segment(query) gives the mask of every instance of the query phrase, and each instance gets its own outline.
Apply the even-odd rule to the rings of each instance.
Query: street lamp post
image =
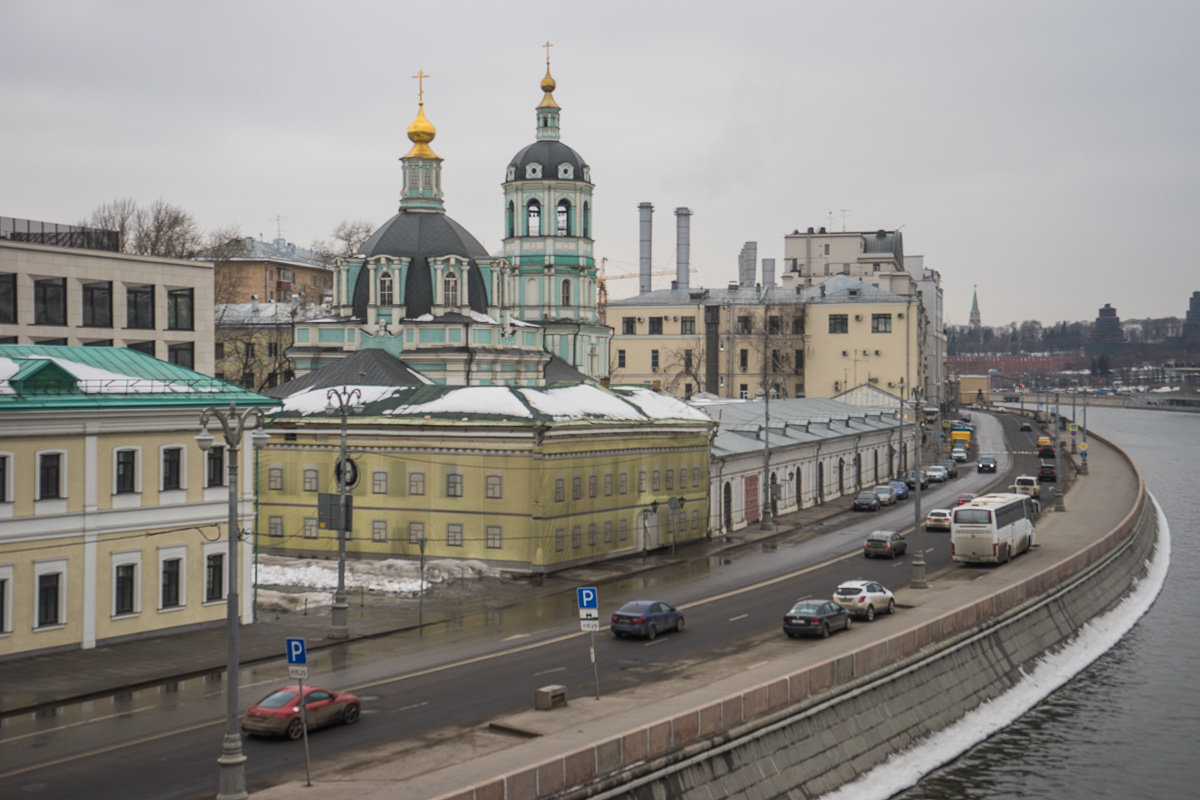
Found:
[[[914,414],[913,436],[914,466],[914,526],[916,542],[912,564],[912,577],[910,583],[911,588],[920,589],[929,588],[926,578],[926,565],[923,554],[922,541],[921,484],[921,445],[920,440],[921,424],[920,391],[914,388],[912,399]]]
[[[899,380],[899,387],[898,420],[899,428],[897,440],[897,446],[898,480],[905,480],[905,472],[906,462],[903,457],[904,447],[903,415],[904,411],[904,388],[905,384],[903,376]]]
[[[1052,426],[1055,461],[1055,498],[1054,511],[1065,511],[1062,488],[1063,480],[1061,466],[1062,462],[1060,453],[1062,442],[1060,438],[1060,429],[1061,419],[1059,405],[1060,394],[1056,390],[1053,397],[1055,401]]]
[[[339,485],[338,562],[338,580],[331,612],[331,639],[345,639],[349,637],[348,622],[348,604],[345,589],[345,556],[347,532],[346,519],[346,496],[349,468],[347,452],[347,418],[350,411],[361,413],[363,409],[360,388],[328,388],[327,395],[328,404],[325,410],[326,414],[340,413],[341,423],[340,428]]]
[[[217,760],[220,767],[218,800],[242,800],[248,797],[245,785],[245,761],[238,722],[239,708],[238,687],[239,647],[239,566],[240,528],[238,518],[238,450],[245,431],[253,427],[252,445],[262,444],[267,437],[262,427],[265,416],[259,408],[248,408],[239,413],[232,401],[228,409],[206,408],[201,412],[200,421],[203,430],[195,438],[201,451],[209,453],[215,439],[208,431],[208,424],[214,420],[220,422],[227,451],[228,526],[227,656],[226,685],[227,710],[226,728],[221,757]]]
[[[763,386],[764,406],[764,422],[763,431],[764,435],[763,464],[763,495],[765,499],[761,525],[761,529],[768,530],[772,528],[771,512],[773,499],[770,479],[769,414],[769,404],[770,388],[769,381],[764,380]]]

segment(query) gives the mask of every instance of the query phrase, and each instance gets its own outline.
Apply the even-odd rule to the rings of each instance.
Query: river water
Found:
[[[1147,612],[1111,648],[1056,691],[978,745],[895,796],[901,800],[933,800],[1045,798],[1063,799],[1200,798],[1200,685],[1191,680],[1200,665],[1200,623],[1196,588],[1200,583],[1200,495],[1196,467],[1200,460],[1200,414],[1089,408],[1088,427],[1116,443],[1132,456],[1170,524],[1171,555],[1161,591]]]

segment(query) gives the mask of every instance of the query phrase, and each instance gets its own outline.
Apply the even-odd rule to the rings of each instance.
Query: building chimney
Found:
[[[752,241],[744,244],[738,258],[738,281],[740,286],[744,288],[754,287],[755,281],[755,275],[757,263],[757,243]]]
[[[648,202],[643,202],[638,205],[639,213],[640,256],[639,267],[639,294],[644,294],[651,291],[652,254],[652,223],[653,205]]]
[[[763,286],[769,289],[773,287],[775,282],[775,258],[767,258],[762,260],[762,282]]]
[[[690,217],[693,213],[690,208],[682,207],[675,208],[677,234],[676,255],[676,287],[685,290],[689,289],[690,257]]]

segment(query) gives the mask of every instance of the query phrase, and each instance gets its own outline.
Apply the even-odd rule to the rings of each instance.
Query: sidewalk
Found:
[[[6,687],[0,699],[0,717],[184,678],[225,671],[228,636],[223,625],[99,646],[89,650],[71,650],[0,661],[0,684]],[[576,585],[600,585],[669,564],[702,557],[771,538],[803,534],[850,507],[853,498],[846,497],[780,517],[772,530],[763,530],[757,522],[727,536],[679,546],[673,558],[668,548],[643,557],[636,556],[558,572],[540,586],[531,581],[510,583],[514,601],[559,592]],[[258,621],[242,627],[239,632],[240,665],[283,658],[286,637],[305,637],[310,651],[347,642],[329,639],[330,611],[327,606],[308,613],[261,613]],[[353,594],[350,598],[351,642],[417,627],[417,600],[380,603]],[[482,608],[481,602],[473,602],[470,583],[461,581],[444,590],[432,589],[424,599],[423,622],[430,626],[462,613],[464,608]]]

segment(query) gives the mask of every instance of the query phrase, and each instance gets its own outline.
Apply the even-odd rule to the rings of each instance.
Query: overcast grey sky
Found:
[[[942,273],[948,323],[967,323],[972,289],[977,284],[984,324],[1089,319],[1108,301],[1123,318],[1182,315],[1200,280],[1192,245],[1200,213],[1199,4],[1188,2],[898,2],[540,2],[126,2],[0,1],[0,147],[0,215],[73,223],[113,198],[164,199],[191,212],[204,229],[236,224],[244,234],[310,245],[346,218],[383,223],[397,208],[407,127],[417,111],[417,70],[426,72],[425,110],[437,130],[447,212],[496,253],[503,233],[502,181],[507,162],[533,138],[548,39],[564,138],[593,168],[595,251],[613,273],[637,271],[637,203],[655,204],[654,269],[674,268],[674,207],[692,207],[692,285],[722,286],[735,277],[742,242],[757,240],[760,256],[782,259],[784,234],[812,225],[851,230],[903,229],[906,251]],[[635,293],[636,279],[612,283],[614,298]]]

